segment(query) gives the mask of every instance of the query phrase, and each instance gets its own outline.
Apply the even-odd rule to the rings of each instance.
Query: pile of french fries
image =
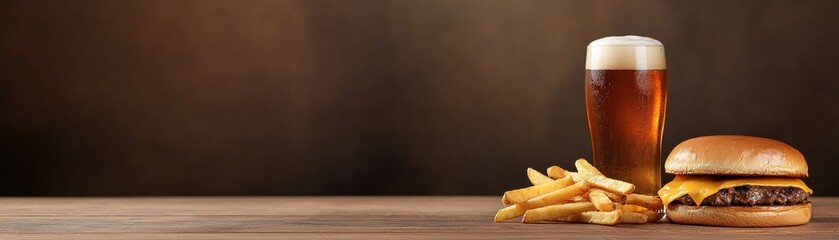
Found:
[[[521,223],[536,223],[544,221],[589,223],[605,225],[612,225],[620,223],[639,223],[658,222],[662,217],[660,211],[663,206],[662,201],[656,196],[633,194],[635,188],[633,184],[609,178],[605,176],[597,169],[584,159],[578,159],[575,163],[578,172],[569,172],[557,166],[552,166],[547,169],[547,176],[531,168],[527,168],[527,175],[533,186],[512,190],[505,192],[502,198],[502,203],[507,207],[499,210],[495,217],[495,222],[500,222],[522,216]]]

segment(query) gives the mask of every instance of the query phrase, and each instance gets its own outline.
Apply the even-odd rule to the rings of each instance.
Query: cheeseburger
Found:
[[[775,140],[765,138],[742,136],[706,136],[687,140],[676,146],[665,161],[665,172],[676,175],[675,179],[661,188],[658,193],[666,207],[667,218],[673,223],[739,227],[766,227],[808,224],[811,216],[811,205],[807,198],[814,192],[799,178],[808,177],[808,166],[802,154],[791,146]]]

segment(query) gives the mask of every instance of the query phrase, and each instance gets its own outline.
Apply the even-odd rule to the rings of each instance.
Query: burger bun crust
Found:
[[[799,151],[787,144],[773,139],[747,136],[727,135],[720,135],[716,136],[706,136],[689,139],[677,145],[671,152],[665,162],[665,169],[667,173],[681,175],[715,175],[738,176],[761,176],[794,177],[799,178],[808,177],[808,167],[803,155]]]
[[[785,206],[784,205],[776,206],[701,206],[678,204],[676,203],[668,205],[666,214],[669,221],[674,223],[685,224],[714,226],[735,227],[767,227],[790,226],[806,224],[810,221],[812,209],[811,204],[809,202],[800,204]]]

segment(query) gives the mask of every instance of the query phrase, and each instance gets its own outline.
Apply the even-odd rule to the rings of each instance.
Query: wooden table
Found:
[[[596,225],[555,223],[547,224],[520,224],[517,220],[493,224],[494,213],[502,207],[498,196],[477,197],[130,197],[108,198],[0,198],[0,239],[39,238],[127,239],[146,238],[207,239],[239,239],[246,238],[269,239],[359,239],[386,238],[390,239],[445,238],[465,239],[474,238],[509,238],[513,239],[532,238],[659,238],[710,239],[720,237],[778,238],[805,237],[839,239],[839,198],[813,198],[814,210],[811,222],[802,226],[775,228],[732,228],[693,226],[664,223],[637,225],[600,226]]]

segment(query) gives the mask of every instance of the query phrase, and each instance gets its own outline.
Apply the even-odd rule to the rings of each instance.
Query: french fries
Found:
[[[573,185],[530,199],[525,202],[512,205],[498,211],[494,220],[498,222],[521,216],[529,209],[537,208],[561,202],[569,202],[570,198],[580,195],[588,189],[588,184],[584,182],[580,182]]]
[[[660,210],[663,208],[663,204],[660,198],[656,196],[651,196],[636,194],[628,194],[626,200],[627,204],[631,204],[641,206],[653,210]]]
[[[609,212],[589,211],[571,215],[566,217],[557,219],[559,221],[567,222],[588,223],[603,225],[614,225],[621,222],[623,214],[621,210],[614,210]]]
[[[563,178],[567,175],[566,174],[567,171],[557,166],[551,166],[546,171],[549,177],[556,179]]]
[[[616,208],[620,209],[625,212],[630,212],[643,213],[647,211],[649,211],[650,210],[646,208],[641,206],[630,204],[618,204],[620,205]]]
[[[524,205],[528,208],[536,208],[553,204],[558,203],[566,202],[572,197],[581,195],[588,190],[588,184],[585,182],[579,182],[575,184],[555,191],[550,193],[539,196],[526,201]]]
[[[598,175],[594,175],[574,173],[569,173],[569,174],[575,182],[581,181],[585,181],[595,187],[608,191],[625,195],[630,194],[636,187],[632,184]]]
[[[604,176],[600,171],[590,164],[584,159],[581,158],[574,162],[577,169],[577,170],[580,174],[584,174],[595,175]]]
[[[571,198],[567,201],[572,202],[588,202],[589,200],[582,196],[575,196]]]
[[[527,174],[528,178],[533,185],[539,185],[549,183],[554,181],[555,180],[543,174],[532,168],[528,168],[527,170]]]
[[[570,185],[575,183],[572,179],[568,178],[562,178],[549,183],[537,185],[533,186],[509,191],[505,192],[502,198],[502,203],[505,205],[510,205],[525,202],[530,199],[544,194],[549,193]]]
[[[551,220],[561,218],[577,213],[588,211],[592,211],[596,210],[593,204],[589,202],[581,202],[577,203],[572,203],[556,205],[547,206],[539,208],[528,210],[524,215],[522,219],[522,223],[535,223],[541,221],[547,220]]]
[[[603,190],[597,189],[593,189],[587,192],[588,199],[589,199],[599,211],[610,211],[614,210],[614,204],[605,194]]]
[[[631,223],[635,224],[646,223],[648,219],[647,220],[648,216],[644,214],[635,212],[623,212],[621,223]]]
[[[619,180],[608,178],[602,175],[603,174],[583,159],[580,159],[575,162],[578,168],[578,172],[569,172],[557,166],[550,167],[547,171],[549,176],[553,178],[553,175],[560,176],[570,175],[575,182],[584,181],[589,182],[592,186],[615,193],[626,195],[634,191],[635,187],[633,184],[627,183]],[[594,173],[592,174],[587,174],[582,172]]]
[[[607,177],[584,159],[578,159],[575,163],[578,172],[570,172],[558,166],[552,166],[548,168],[545,175],[532,168],[527,168],[527,176],[533,186],[507,191],[502,197],[502,203],[507,206],[496,213],[494,221],[501,222],[522,216],[521,223],[534,223],[544,221],[551,221],[589,223],[605,225],[612,225],[620,223],[631,223],[636,224],[659,221],[663,216],[659,212],[663,207],[660,199],[656,196],[633,194],[635,186],[629,183]]]
[[[618,204],[615,208],[621,209],[624,213],[631,212],[646,215],[647,223],[653,222],[657,222],[663,218],[663,214],[657,211],[651,210],[645,207],[640,206],[631,204]]]
[[[626,202],[626,195],[623,195],[606,191],[604,191],[604,193],[611,201],[615,202],[622,203]]]
[[[527,210],[523,205],[519,204],[515,204],[507,207],[498,211],[495,217],[495,222],[501,222],[510,219],[518,217],[524,215],[525,211]]]

